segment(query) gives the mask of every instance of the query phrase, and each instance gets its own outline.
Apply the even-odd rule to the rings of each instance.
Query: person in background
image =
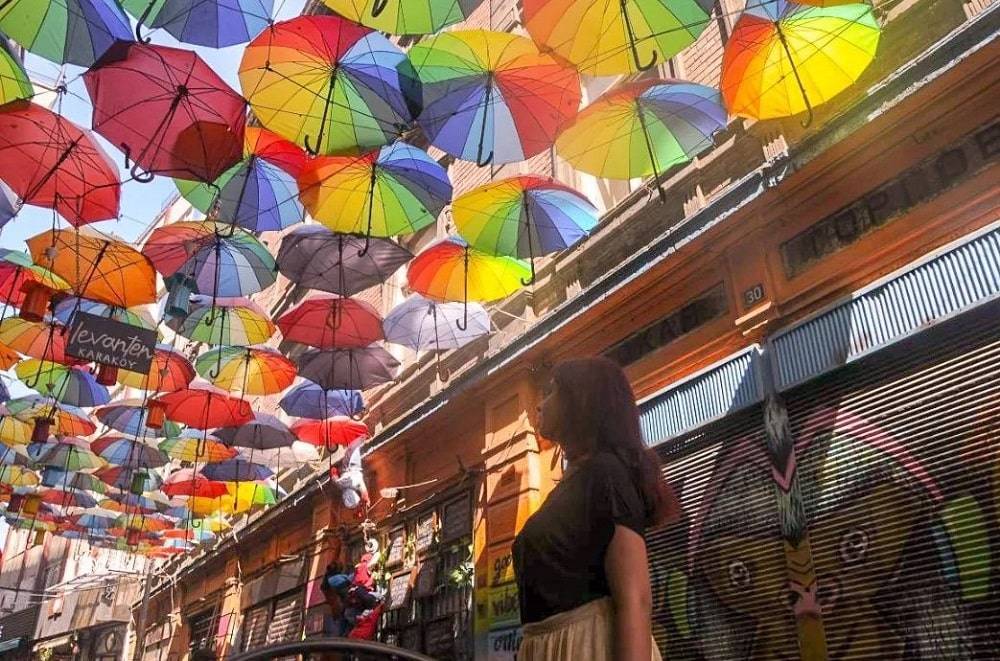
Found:
[[[647,529],[676,517],[679,505],[672,491],[663,480],[655,457],[642,440],[635,398],[625,374],[616,363],[602,357],[567,361],[555,366],[544,400],[539,407],[538,435],[559,445],[568,463],[562,478],[538,511],[528,519],[512,546],[524,636],[518,655],[519,661],[655,661],[661,658],[651,634],[651,594],[644,534]]]

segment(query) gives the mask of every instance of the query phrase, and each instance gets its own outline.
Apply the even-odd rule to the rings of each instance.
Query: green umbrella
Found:
[[[1,0],[0,5],[0,29],[32,53],[58,64],[73,64],[86,67],[93,65],[117,40],[133,41],[131,26],[118,0]]]
[[[6,47],[6,39],[0,34],[0,105],[19,99],[27,99],[33,96],[34,91],[26,73],[18,60]]]

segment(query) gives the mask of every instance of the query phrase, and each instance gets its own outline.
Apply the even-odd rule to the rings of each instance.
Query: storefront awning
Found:
[[[38,651],[46,649],[56,649],[62,647],[72,647],[73,641],[73,635],[71,634],[64,635],[37,642],[34,646],[33,651]]]
[[[0,652],[4,652],[13,650],[19,647],[23,639],[21,637],[12,639],[0,642]]]

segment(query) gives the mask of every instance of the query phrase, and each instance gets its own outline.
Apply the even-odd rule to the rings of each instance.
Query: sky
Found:
[[[157,176],[151,183],[129,182],[122,187],[120,220],[92,224],[94,228],[131,241],[145,229],[176,191],[171,179]],[[62,98],[60,111],[62,115],[84,127],[90,128],[91,105],[81,76],[85,69],[70,65],[61,67],[29,53],[24,64],[31,79],[52,87],[64,68],[68,91]],[[240,45],[222,49],[203,48],[179,43],[162,30],[148,32],[155,44],[187,48],[195,51],[225,80],[239,92],[237,73],[244,46]],[[53,219],[53,211],[26,205],[16,217],[0,230],[0,247],[21,250],[25,249],[24,239],[49,229]],[[274,0],[276,20],[285,20],[300,14],[307,0]],[[123,180],[129,176],[123,168],[123,155],[98,136],[100,141],[112,160],[117,163]],[[54,94],[46,93],[35,98],[36,102],[48,105],[54,101]]]

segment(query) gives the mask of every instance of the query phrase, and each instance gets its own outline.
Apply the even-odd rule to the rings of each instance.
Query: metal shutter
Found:
[[[271,609],[271,602],[246,611],[244,618],[243,651],[249,651],[265,645],[267,641],[267,635]]]
[[[200,649],[209,650],[214,649],[215,639],[215,613],[214,609],[209,609],[193,615],[189,617],[190,638],[192,649]]]
[[[274,606],[274,614],[267,635],[267,643],[271,644],[281,642],[292,641],[301,639],[302,628],[303,602],[304,590],[298,590],[293,594],[277,599]]]

